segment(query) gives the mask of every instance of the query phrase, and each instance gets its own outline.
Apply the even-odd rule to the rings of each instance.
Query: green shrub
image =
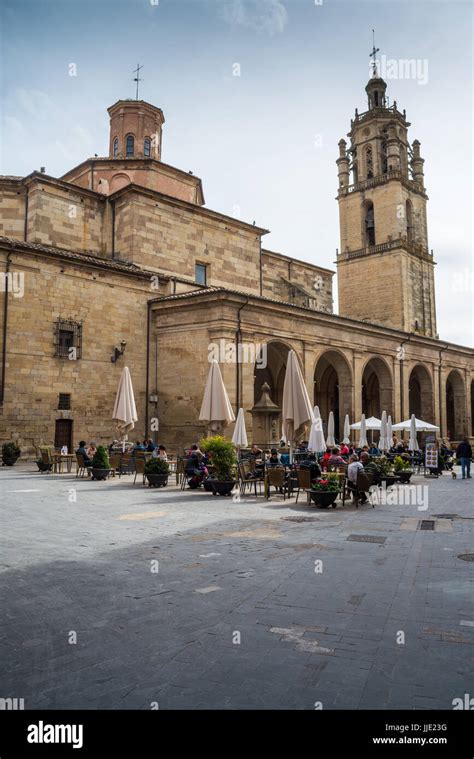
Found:
[[[411,469],[411,464],[410,460],[405,459],[400,456],[395,456],[393,464],[393,468],[395,472],[399,472],[409,470]]]
[[[107,451],[104,446],[98,446],[97,450],[93,458],[92,463],[92,468],[99,469],[110,469],[110,463]]]
[[[145,473],[150,474],[169,475],[169,466],[168,462],[164,460],[159,458],[152,457],[146,462],[145,469]]]
[[[234,480],[235,468],[237,464],[237,459],[235,445],[229,440],[221,436],[211,436],[200,441],[200,449],[208,454],[210,458],[210,462],[215,468],[215,473],[218,480]]]
[[[2,455],[4,459],[18,458],[21,452],[20,448],[13,442],[7,442],[2,445]]]

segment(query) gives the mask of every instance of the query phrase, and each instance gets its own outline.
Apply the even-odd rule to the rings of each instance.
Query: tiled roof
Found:
[[[0,236],[0,246],[7,246],[14,249],[40,253],[59,258],[67,259],[81,263],[111,270],[123,272],[137,276],[148,278],[152,276],[158,276],[164,280],[168,279],[167,276],[155,271],[147,270],[143,269],[132,263],[124,262],[120,262],[116,260],[105,259],[91,253],[80,253],[38,243],[27,242],[8,237]]]

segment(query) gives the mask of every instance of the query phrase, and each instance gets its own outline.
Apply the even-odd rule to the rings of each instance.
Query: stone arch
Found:
[[[121,189],[131,183],[131,179],[129,175],[125,172],[120,172],[114,175],[113,175],[110,181],[110,192],[112,193]]]
[[[365,200],[362,204],[361,208],[362,210],[361,214],[362,226],[362,235],[363,247],[371,246],[376,244],[375,212],[374,208],[374,204],[372,200]]]
[[[409,376],[408,384],[409,414],[414,413],[416,417],[428,422],[434,423],[434,407],[433,384],[431,375],[428,369],[422,364],[417,364],[412,369]]]
[[[352,422],[352,396],[353,378],[351,366],[343,353],[334,349],[327,349],[317,359],[314,370],[314,404],[319,406],[324,425],[326,428],[330,410],[334,413],[336,437],[341,440],[343,436],[344,415],[349,414]]]
[[[461,373],[457,370],[452,369],[447,376],[445,389],[446,403],[447,432],[450,440],[460,440],[463,435],[467,434],[465,413],[466,405],[466,395],[464,382]]]
[[[361,400],[362,404],[362,411],[367,417],[374,416],[380,419],[383,409],[393,417],[393,379],[392,372],[385,359],[379,356],[372,356],[366,362],[362,374]]]
[[[282,340],[276,339],[263,344],[266,352],[266,366],[262,369],[255,363],[254,374],[254,407],[252,411],[254,441],[266,445],[277,445],[281,438],[281,409],[282,405],[284,381],[287,363],[288,352],[294,348]],[[257,407],[262,398],[263,386],[269,388],[265,395],[269,402],[275,405],[275,411],[269,415],[262,411],[261,406]],[[301,369],[302,367],[300,357],[296,353]]]

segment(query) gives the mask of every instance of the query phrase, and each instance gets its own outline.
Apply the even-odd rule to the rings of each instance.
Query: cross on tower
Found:
[[[380,49],[375,47],[375,40],[374,29],[372,29],[373,37],[373,47],[372,51],[369,55],[369,57],[373,58],[372,64],[373,70],[374,77],[377,73],[377,68],[376,57],[377,51],[378,53]]]
[[[136,100],[138,100],[139,82],[144,80],[139,77],[139,70],[143,68],[143,64],[141,67],[137,62],[137,68],[132,72],[137,75],[133,79],[136,83]]]

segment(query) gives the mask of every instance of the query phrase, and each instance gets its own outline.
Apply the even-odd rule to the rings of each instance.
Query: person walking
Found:
[[[470,472],[470,468],[472,456],[472,448],[469,442],[467,437],[463,437],[462,441],[458,446],[456,452],[456,458],[460,461],[461,465],[462,479],[471,478]]]

